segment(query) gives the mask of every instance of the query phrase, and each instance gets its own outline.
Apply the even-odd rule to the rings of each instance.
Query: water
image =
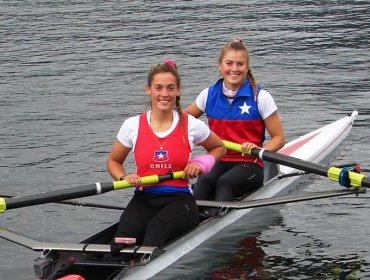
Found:
[[[234,37],[241,37],[250,47],[252,70],[258,81],[273,94],[278,105],[288,140],[335,120],[356,109],[360,113],[350,137],[332,157],[331,163],[360,162],[369,175],[370,107],[369,67],[370,1],[210,1],[11,1],[0,1],[0,111],[1,117],[0,152],[0,191],[4,194],[26,194],[112,180],[105,171],[105,161],[118,129],[125,118],[144,110],[146,102],[144,88],[149,65],[169,59],[176,60],[182,75],[182,102],[184,107],[194,100],[197,94],[217,78],[217,55],[222,45]],[[258,219],[243,221],[218,235],[188,257],[164,272],[157,279],[220,279],[221,275],[231,275],[236,279],[256,279],[255,274],[264,279],[370,279],[369,195],[365,194],[358,198],[338,198],[292,204],[258,210]],[[119,217],[119,211],[52,204],[12,210],[1,215],[0,225],[41,240],[56,242],[76,242]],[[40,254],[0,239],[0,279],[32,279],[32,260]],[[309,180],[297,187],[296,193],[335,188],[336,184],[312,174]],[[118,203],[126,202],[132,192],[128,190],[86,199],[93,202]]]

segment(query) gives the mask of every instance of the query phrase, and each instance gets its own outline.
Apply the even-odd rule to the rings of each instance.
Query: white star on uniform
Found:
[[[241,114],[246,113],[250,114],[249,113],[249,109],[252,107],[250,106],[248,106],[245,101],[243,105],[244,106],[239,106],[239,107],[241,110]]]
[[[158,156],[159,159],[163,159],[164,158],[164,154],[163,153],[159,153]]]

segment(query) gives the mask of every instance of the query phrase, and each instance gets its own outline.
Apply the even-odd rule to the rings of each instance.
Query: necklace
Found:
[[[164,137],[158,137],[154,130],[152,123],[152,121],[151,116],[149,120],[149,125],[153,133],[155,139],[160,148],[160,150],[163,150],[163,148],[165,145],[170,134],[166,134],[168,135]],[[162,144],[159,139],[163,139],[163,140]],[[166,131],[161,131],[158,133],[162,133]]]
[[[163,150],[163,148],[167,141],[169,135],[165,137],[164,136],[164,140],[162,144],[159,140],[159,138],[154,132],[153,130],[153,132],[154,136],[156,141],[160,148],[160,150]]]

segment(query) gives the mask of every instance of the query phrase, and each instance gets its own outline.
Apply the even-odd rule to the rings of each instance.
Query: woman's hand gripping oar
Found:
[[[130,183],[125,180],[117,181],[106,183],[97,183],[48,192],[11,198],[0,198],[0,213],[5,212],[6,210],[42,204],[77,198],[102,194],[111,191],[133,187]],[[141,184],[145,185],[158,183],[166,180],[177,179],[181,179],[184,175],[184,171],[177,171],[164,175],[154,175],[141,177]]]

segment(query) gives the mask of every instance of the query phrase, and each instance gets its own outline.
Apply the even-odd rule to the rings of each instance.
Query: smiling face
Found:
[[[153,76],[150,85],[147,85],[146,90],[147,95],[149,95],[151,99],[152,110],[172,110],[176,105],[176,97],[180,95],[180,88],[178,87],[178,83],[176,77],[172,73],[168,72],[159,72]]]
[[[231,90],[238,90],[243,84],[247,77],[247,73],[249,68],[247,56],[246,52],[242,50],[235,50],[231,48],[227,50],[219,61],[220,73],[223,78],[224,78],[224,82],[227,88]]]

